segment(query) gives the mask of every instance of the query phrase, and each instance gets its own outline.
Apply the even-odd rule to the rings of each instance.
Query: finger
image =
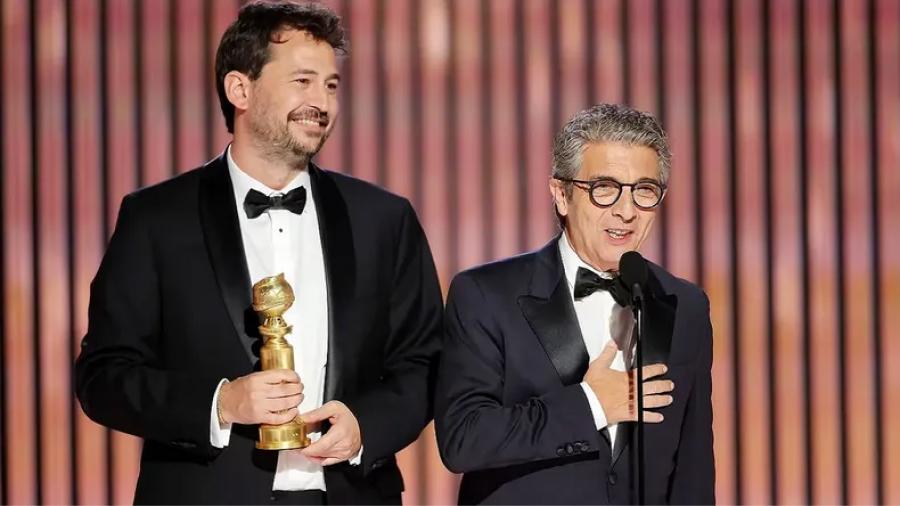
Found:
[[[331,401],[318,408],[315,409],[301,415],[302,420],[306,423],[313,423],[322,421],[330,418],[338,413],[338,405],[332,401]]]
[[[339,438],[333,437],[329,438],[327,433],[325,435],[300,452],[309,457],[316,457],[324,459],[325,458],[332,457],[333,448]]]
[[[269,370],[259,372],[261,378],[268,384],[293,383],[300,383],[300,379],[296,371],[289,369],[273,369]]]
[[[648,395],[644,397],[644,408],[647,409],[659,408],[664,407],[670,405],[673,401],[673,397],[670,395]]]
[[[643,367],[643,376],[644,380],[665,374],[667,371],[667,367],[663,364],[652,364]]]
[[[614,342],[609,340],[602,350],[599,356],[594,360],[599,365],[604,368],[610,368],[617,353],[618,349]]]
[[[649,381],[645,382],[643,387],[643,391],[645,395],[649,395],[670,392],[674,390],[674,382],[670,380],[657,380],[655,381]]]
[[[292,396],[274,399],[270,399],[267,403],[267,410],[274,412],[281,412],[293,408],[297,408],[302,400],[301,395],[295,395],[297,396]]]
[[[644,411],[643,415],[643,419],[645,423],[661,423],[664,419],[663,415],[659,413],[651,411]]]
[[[271,384],[267,385],[267,398],[278,398],[294,396],[301,394],[303,390],[303,387],[301,383],[281,383],[277,384]]]
[[[325,466],[329,466],[335,464],[336,464],[340,463],[348,459],[343,459],[332,457],[331,457],[323,459],[320,463],[320,465]]]
[[[298,410],[295,408],[291,408],[286,410],[277,412],[268,412],[263,416],[262,423],[270,425],[281,425],[289,422],[298,416]]]

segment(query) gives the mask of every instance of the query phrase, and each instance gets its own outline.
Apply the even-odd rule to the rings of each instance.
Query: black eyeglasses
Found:
[[[653,209],[661,203],[665,195],[667,187],[654,180],[648,179],[640,180],[634,183],[622,183],[612,178],[604,177],[591,180],[579,180],[556,177],[557,180],[571,183],[588,193],[591,201],[595,206],[603,208],[609,207],[615,204],[621,196],[624,187],[630,187],[632,201],[636,207],[645,210]]]

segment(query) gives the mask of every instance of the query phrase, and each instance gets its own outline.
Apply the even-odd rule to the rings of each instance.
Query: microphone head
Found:
[[[636,284],[643,287],[649,277],[649,269],[646,261],[641,254],[635,251],[630,251],[623,254],[620,259],[619,268],[619,272],[623,282],[630,288]]]

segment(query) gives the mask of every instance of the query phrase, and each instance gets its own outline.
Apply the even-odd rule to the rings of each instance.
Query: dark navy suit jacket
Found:
[[[541,250],[460,273],[451,284],[445,315],[445,336],[436,396],[436,429],[441,456],[450,470],[463,473],[459,503],[526,504],[618,504],[637,503],[635,423],[620,423],[614,452],[603,431],[597,432],[583,388],[579,385],[588,366],[588,356],[576,317],[555,239]],[[646,309],[644,348],[645,363],[667,362],[667,377],[675,382],[674,403],[660,410],[666,418],[661,424],[645,424],[646,500],[650,503],[713,503],[715,499],[711,396],[712,335],[708,299],[700,289],[651,263]]]

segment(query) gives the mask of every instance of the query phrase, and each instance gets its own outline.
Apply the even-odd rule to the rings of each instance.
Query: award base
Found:
[[[307,435],[306,426],[300,419],[295,419],[290,422],[280,425],[270,425],[262,424],[259,428],[259,439],[256,444],[256,449],[271,450],[279,450],[304,448],[310,445],[310,441]]]

